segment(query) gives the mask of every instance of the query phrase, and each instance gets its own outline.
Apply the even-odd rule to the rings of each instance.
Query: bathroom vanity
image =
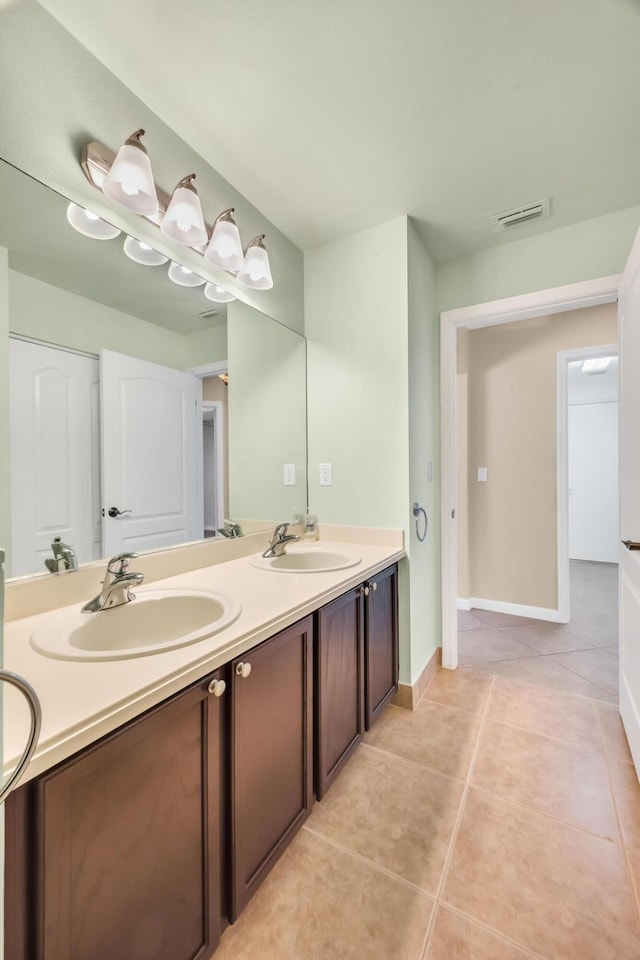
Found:
[[[316,799],[320,800],[398,686],[397,564],[402,547],[349,543],[361,558],[357,564],[332,573],[291,574],[260,569],[245,557],[169,579],[171,586],[213,584],[242,599],[243,614],[217,636],[180,649],[120,662],[82,663],[50,659],[24,646],[43,614],[8,624],[8,653],[38,674],[49,724],[28,776],[32,778],[14,793],[7,806],[6,960],[152,960],[203,960],[213,954],[224,927],[238,916],[307,817]],[[105,683],[95,690],[93,717],[86,715],[90,699],[80,697],[73,716],[64,700],[64,672],[71,670],[72,682]]]

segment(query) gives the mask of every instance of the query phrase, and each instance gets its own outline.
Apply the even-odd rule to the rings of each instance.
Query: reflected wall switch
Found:
[[[296,473],[295,464],[284,464],[284,486],[296,486]]]
[[[486,467],[479,467],[477,471],[477,480],[480,482],[487,482],[487,474],[488,472]]]
[[[332,463],[323,463],[319,465],[319,484],[322,486],[332,486]]]

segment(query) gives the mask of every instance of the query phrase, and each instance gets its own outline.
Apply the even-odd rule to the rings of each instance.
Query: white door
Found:
[[[109,351],[102,351],[100,356],[101,374],[103,525],[103,552],[108,557],[121,552],[154,549],[201,538],[204,534],[198,519],[196,480],[198,462],[196,422],[202,383],[190,374]]]
[[[99,428],[99,364],[97,358],[71,353],[45,345],[12,338],[10,342],[10,396],[12,547],[10,573],[15,576],[36,572],[46,573],[44,558],[52,556],[50,545],[56,535],[73,546],[79,563],[101,557],[100,474],[98,434]]]
[[[624,272],[619,294],[620,354],[620,521],[621,539],[640,545],[640,444],[639,440],[640,406],[640,235],[639,231]],[[620,711],[633,756],[636,772],[640,771],[640,549],[633,550],[620,546]]]
[[[618,403],[614,402],[570,404],[568,412],[569,538],[569,555],[571,559],[613,563],[617,563],[619,549],[618,522]]]

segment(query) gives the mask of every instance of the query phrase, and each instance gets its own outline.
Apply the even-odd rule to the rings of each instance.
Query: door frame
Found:
[[[566,285],[475,305],[445,311],[440,314],[441,408],[441,548],[442,574],[442,667],[455,670],[458,661],[457,612],[457,525],[456,521],[457,491],[457,453],[456,449],[457,427],[456,404],[457,368],[457,333],[459,329],[475,329],[616,302],[621,275],[615,275]]]
[[[215,482],[215,497],[216,503],[215,508],[217,529],[224,524],[224,486],[222,428],[222,400],[208,401],[202,400],[201,405],[201,423],[204,424],[204,412],[210,410],[214,413],[213,421],[214,425],[214,460]],[[204,522],[204,452],[201,448],[202,464],[202,469],[198,469],[198,503],[202,510],[202,518],[203,536],[205,531]]]
[[[557,523],[558,583],[558,622],[568,623],[570,618],[570,576],[569,531],[568,422],[568,371],[570,362],[578,361],[612,355],[618,356],[619,350],[618,342],[598,346],[568,349],[557,353]]]
[[[216,417],[216,505],[216,515],[224,519],[224,482],[221,422],[221,401],[200,401],[196,409],[197,429],[200,436],[202,430],[203,414],[204,409],[219,407]],[[204,477],[203,444],[198,442],[196,450],[197,516],[198,525],[204,538]],[[220,360],[190,368],[186,371],[201,380],[227,373],[229,368],[228,360]]]

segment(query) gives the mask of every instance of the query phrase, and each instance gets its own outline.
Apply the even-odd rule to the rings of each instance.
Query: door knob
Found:
[[[221,679],[215,679],[210,682],[208,687],[208,691],[216,697],[218,698],[222,696],[226,689],[226,682]]]
[[[640,551],[640,543],[629,540],[623,540],[622,543],[628,550],[633,551]]]
[[[246,678],[250,675],[252,667],[250,663],[246,662],[241,662],[236,665],[236,673],[239,677]]]
[[[115,506],[113,506],[108,509],[108,513],[109,517],[114,518],[127,513],[131,513],[131,510],[120,510]]]

